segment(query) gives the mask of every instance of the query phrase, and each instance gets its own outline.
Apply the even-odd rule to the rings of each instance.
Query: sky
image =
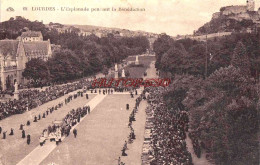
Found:
[[[166,33],[173,36],[180,35],[191,34],[205,23],[211,20],[212,14],[219,11],[220,8],[224,6],[237,5],[245,5],[247,0],[0,0],[0,22],[11,19],[9,17],[22,16],[32,21],[38,20],[46,24],[50,22],[55,22],[63,24],[68,24],[91,25],[106,27],[113,27],[132,30],[139,30],[157,33]],[[90,11],[62,11],[65,7],[72,8],[88,8]],[[145,11],[118,11],[120,7],[123,8],[134,8],[145,9]],[[32,10],[38,8],[49,8],[49,11],[35,11]],[[96,8],[109,8],[109,11],[96,11]],[[256,0],[256,11],[260,5],[260,0]],[[11,12],[5,10],[11,6],[15,11]],[[117,11],[110,11],[113,6]],[[25,6],[28,10],[23,10]],[[55,7],[55,11],[50,11],[54,9]]]

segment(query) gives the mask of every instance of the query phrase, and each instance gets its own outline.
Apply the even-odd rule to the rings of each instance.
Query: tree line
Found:
[[[116,38],[112,36],[108,37],[104,37],[100,38],[94,35],[83,37],[77,35],[73,33],[67,33],[63,34],[59,34],[59,39],[56,41],[61,44],[61,48],[55,51],[52,58],[45,62],[39,59],[33,59],[27,63],[23,75],[26,79],[31,79],[35,82],[45,82],[60,83],[69,81],[88,76],[93,75],[98,72],[104,72],[104,74],[107,74],[109,68],[113,66],[115,62],[116,63],[120,62],[128,56],[131,55],[135,55],[144,53],[149,46],[149,40],[145,37],[128,37]]]
[[[144,53],[149,47],[149,42],[147,38],[142,36],[130,37],[116,37],[112,34],[109,34],[105,37],[100,38],[93,34],[86,36],[78,36],[79,28],[72,28],[72,30],[64,33],[60,33],[55,29],[48,29],[42,22],[36,21],[31,21],[18,15],[16,18],[10,18],[10,20],[0,23],[0,29],[3,33],[0,33],[0,39],[10,38],[11,39],[16,39],[27,28],[33,31],[41,31],[44,40],[50,39],[51,43],[56,45],[53,49],[53,56],[47,61],[43,61],[39,59],[33,59],[28,62],[23,73],[24,77],[31,80],[34,85],[38,84],[55,83],[61,83],[92,75],[98,72],[103,72],[107,74],[109,68],[115,64],[113,63],[118,63],[130,55],[135,55]]]

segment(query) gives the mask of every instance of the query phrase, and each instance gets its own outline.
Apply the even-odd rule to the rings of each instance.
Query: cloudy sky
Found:
[[[50,22],[56,22],[64,24],[70,24],[93,25],[107,27],[112,27],[123,28],[133,30],[140,30],[158,33],[166,33],[174,36],[178,34],[190,34],[204,24],[210,20],[213,13],[219,11],[220,7],[231,5],[245,5],[247,0],[0,0],[1,4],[0,16],[1,22],[7,20],[11,17],[22,16],[33,21],[35,20],[42,21],[46,24]],[[113,8],[118,8],[120,7],[145,8],[145,11],[124,12],[122,11],[95,11],[91,12],[91,8]],[[61,11],[62,6],[72,8],[77,7],[85,7],[90,9],[90,11]],[[55,7],[55,11],[32,11],[32,7]],[[7,7],[11,7],[16,11],[10,12],[6,11]],[[260,0],[256,0],[256,10],[260,5]],[[23,11],[24,7],[27,7],[27,11]]]

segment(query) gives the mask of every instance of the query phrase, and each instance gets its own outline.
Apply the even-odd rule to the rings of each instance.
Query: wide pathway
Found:
[[[49,141],[43,146],[39,146],[37,147],[29,154],[16,165],[35,165],[39,164],[55,149],[56,145],[54,142],[49,142]],[[89,105],[91,110],[92,110],[108,95],[98,95],[94,97],[87,105]],[[71,131],[76,127],[79,123],[78,124],[73,127],[72,127]],[[84,118],[88,116],[87,114],[86,116],[81,119],[81,121],[85,119]],[[66,138],[64,137],[63,136],[62,141]]]
[[[136,95],[135,98],[131,98],[129,94],[110,94],[103,100],[85,120],[81,121],[77,128],[78,132],[77,138],[70,136],[63,141],[49,156],[39,164],[44,165],[52,163],[62,165],[69,165],[73,164],[77,165],[81,165],[85,164],[90,165],[117,165],[117,159],[121,154],[121,150],[125,141],[130,132],[128,125],[128,118],[134,106]],[[130,110],[126,110],[126,103],[129,103],[130,107]]]
[[[71,109],[81,107],[93,98],[97,94],[89,94],[89,98],[87,101],[85,97],[78,97],[77,99],[73,99],[70,103],[67,104],[50,114],[44,119],[42,119],[37,122],[36,123],[32,122],[33,118],[39,114],[43,114],[48,108],[56,105],[59,103],[64,101],[69,95],[75,93],[73,92],[62,97],[44,104],[40,106],[22,114],[13,115],[0,121],[0,126],[2,127],[3,131],[7,131],[7,136],[5,140],[0,137],[0,164],[11,165],[17,164],[20,160],[30,153],[33,149],[39,145],[39,137],[43,130],[53,123],[52,122],[56,120],[60,120],[65,117],[65,116]],[[22,133],[19,129],[20,124],[26,124],[27,120],[30,120],[31,124],[30,126],[24,126],[25,133],[31,135],[31,141],[30,145],[26,145],[26,139],[21,138]],[[12,127],[14,130],[14,135],[9,137],[10,130]]]

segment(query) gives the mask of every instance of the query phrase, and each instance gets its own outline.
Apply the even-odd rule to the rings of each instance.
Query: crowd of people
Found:
[[[57,146],[61,141],[61,138],[64,136],[68,137],[73,126],[80,122],[81,118],[88,114],[90,114],[90,106],[83,106],[83,108],[80,107],[75,110],[76,109],[73,109],[64,117],[62,121],[55,121],[52,126],[50,125],[45,129],[43,130],[42,134],[39,139],[40,141],[40,145],[42,146],[48,139],[51,141],[56,141]],[[75,139],[77,135],[77,131],[74,127],[73,132]],[[83,96],[82,94],[81,96]]]
[[[125,141],[125,142],[121,151],[122,151],[121,157],[122,156],[127,156],[126,151],[128,149],[127,145],[129,142],[129,144],[133,143],[133,140],[136,139],[136,134],[135,136],[134,130],[132,126],[132,122],[135,121],[136,121],[135,116],[138,111],[139,105],[141,101],[144,96],[142,93],[141,95],[139,95],[136,99],[135,105],[132,111],[129,116],[129,121],[128,128],[130,128],[130,133],[128,137],[128,141]],[[125,163],[121,161],[121,159],[119,156],[118,161],[118,165],[124,165]],[[129,110],[129,104],[126,104],[126,110]],[[130,95],[132,99],[133,97],[133,92],[130,92]],[[137,94],[137,90],[135,90],[136,96]]]
[[[59,123],[54,123],[53,126],[49,126],[48,129],[44,129],[42,133],[42,135],[39,139],[41,147],[42,146],[46,140],[46,139],[55,140],[57,144],[61,141],[61,137],[65,134],[68,135],[69,133],[65,131],[64,126],[63,128],[64,122],[63,125],[59,125]],[[63,102],[59,102],[58,104],[49,108],[44,112],[41,114],[35,115],[33,121],[28,120],[25,124],[20,124],[19,129],[20,131],[21,129],[21,138],[25,139],[26,137],[27,139],[27,144],[29,145],[31,141],[31,136],[30,134],[25,132],[24,126],[28,126],[28,127],[33,123],[37,122],[40,120],[44,120],[42,119],[47,118],[47,116],[52,114],[52,113],[60,108],[64,105]],[[65,126],[69,125],[72,126],[76,123],[74,122],[79,122],[80,121],[79,116],[80,114],[81,117],[85,115],[90,112],[90,107],[88,106],[84,106],[83,109],[79,108],[75,111],[76,110],[73,110],[65,117],[63,121],[66,123]],[[83,91],[79,91],[73,95],[71,93],[66,99],[65,97],[65,102],[68,103],[73,99],[75,99],[80,96],[83,97]],[[3,134],[2,139],[6,139],[7,137],[7,131],[3,129],[0,125],[0,134],[2,133]],[[13,136],[15,134],[14,131],[15,131],[12,127],[10,130],[9,136]],[[76,115],[77,116],[77,120],[75,121],[75,120]]]
[[[150,157],[152,157],[150,161],[150,165],[159,165],[157,164],[166,165],[175,165],[179,164],[186,165],[192,165],[192,158],[190,153],[188,152],[185,140],[186,138],[186,133],[188,130],[188,124],[189,122],[188,113],[185,111],[173,109],[168,109],[164,102],[162,93],[163,89],[159,88],[146,88],[144,92],[149,92],[147,100],[149,104],[147,111],[151,114],[150,117],[152,117],[151,123],[152,127],[151,136],[151,141],[150,143],[151,149],[149,152]]]
[[[90,87],[91,85],[91,81],[83,80],[81,80],[76,82],[68,84],[63,85],[51,86],[42,91],[35,89],[23,90],[19,92],[19,100],[12,100],[5,102],[1,102],[0,105],[0,120],[1,120],[9,116],[16,114],[20,114],[24,112],[32,109],[43,104],[56,99],[60,97],[65,96],[64,95],[76,90],[81,89],[85,86]]]
[[[198,139],[199,136],[195,133],[193,132],[191,132],[188,134],[192,142],[193,147],[195,155],[199,158],[201,157],[201,146]]]

